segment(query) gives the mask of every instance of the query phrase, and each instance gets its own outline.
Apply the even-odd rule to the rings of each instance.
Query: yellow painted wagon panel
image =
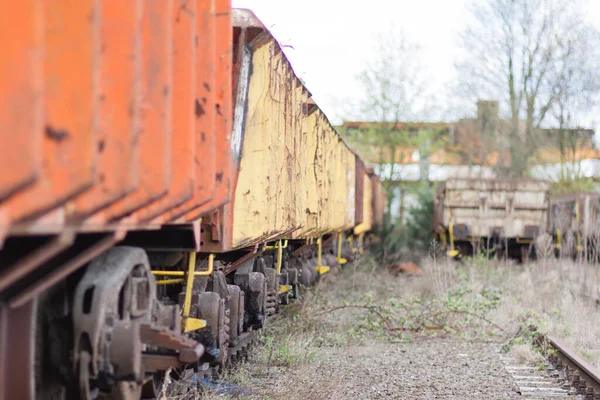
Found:
[[[356,168],[355,154],[352,152],[345,146],[341,146],[342,156],[342,160],[344,165],[343,170],[342,179],[345,179],[345,188],[341,194],[341,200],[344,205],[344,220],[343,230],[351,229],[355,224],[355,166]]]
[[[304,187],[305,176],[304,163],[302,159],[306,152],[306,123],[302,111],[302,101],[307,99],[308,94],[299,82],[289,64],[273,40],[254,49],[252,57],[252,73],[249,84],[247,104],[248,111],[245,123],[239,172],[233,209],[232,248],[250,245],[293,232],[302,226],[306,204],[306,196],[298,193],[298,187]]]
[[[303,228],[293,236],[299,238],[320,236],[326,233],[351,229],[354,225],[355,155],[350,151],[341,138],[335,131],[320,109],[316,109],[307,118],[308,137],[307,137],[304,156],[306,160],[304,169],[306,186],[302,192],[306,194],[305,224]]]
[[[275,41],[270,40],[252,49],[252,64],[248,90],[246,119],[244,123],[241,156],[237,184],[233,203],[232,248],[244,247],[276,238],[306,238],[351,229],[355,222],[355,155],[346,145],[319,108],[310,101],[308,92],[296,77],[291,67]]]
[[[232,237],[232,247],[236,247],[245,242],[252,240],[256,231],[263,232],[272,224],[273,215],[268,213],[271,194],[269,184],[269,166],[271,162],[271,152],[267,151],[271,143],[271,131],[277,125],[272,114],[273,103],[270,72],[270,46],[264,46],[254,51],[252,59],[252,74],[249,84],[247,104],[249,111],[245,125],[238,179],[235,195]]]

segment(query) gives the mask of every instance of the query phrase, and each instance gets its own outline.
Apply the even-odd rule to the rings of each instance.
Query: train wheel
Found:
[[[151,317],[156,287],[145,252],[141,249],[128,247],[114,247],[91,262],[76,289],[72,308],[74,341],[74,361],[81,400],[91,400],[100,396],[106,399],[139,398],[146,377],[142,359],[142,324],[151,324]]]

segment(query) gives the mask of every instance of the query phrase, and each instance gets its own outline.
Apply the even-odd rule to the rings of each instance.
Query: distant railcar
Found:
[[[546,231],[549,202],[549,183],[541,180],[511,179],[449,179],[439,187],[434,199],[434,211],[433,228],[438,238],[451,256],[471,254],[480,249],[486,249],[500,255],[523,259],[529,255],[535,238]]]
[[[600,211],[600,193],[578,192],[556,197],[551,200],[548,223],[548,233],[552,235],[557,253],[566,256],[575,256],[583,254],[593,257],[598,258],[600,237],[599,215]]]

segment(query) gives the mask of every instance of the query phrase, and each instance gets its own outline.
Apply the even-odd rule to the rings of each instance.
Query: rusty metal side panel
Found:
[[[371,172],[369,174],[372,183],[373,191],[372,205],[373,213],[373,224],[379,226],[383,224],[385,209],[385,202],[382,183],[379,177],[375,173]]]
[[[194,43],[196,18],[194,13],[190,11],[195,9],[196,0],[190,0],[185,3],[178,2],[172,7],[171,16],[173,31],[173,40],[172,55],[173,59],[171,93],[171,116],[170,181],[168,195],[137,212],[136,218],[142,223],[157,219],[157,223],[161,222],[160,215],[192,198],[195,178],[195,165],[194,161],[195,153],[195,127],[194,104],[196,69],[196,48]]]
[[[367,232],[371,230],[373,226],[373,220],[372,197],[373,193],[372,188],[372,184],[371,180],[366,172],[363,176],[363,194],[362,209],[363,221],[354,228],[354,234],[359,234]]]
[[[36,301],[31,301],[18,308],[10,308],[4,305],[0,306],[0,400],[26,399],[35,399],[35,373],[36,369],[35,338],[37,320],[36,309],[37,305]]]
[[[91,216],[134,190],[139,182],[138,164],[139,156],[139,114],[141,94],[141,80],[140,76],[141,54],[140,34],[142,11],[142,4],[141,0],[123,2],[114,2],[106,1],[102,3],[100,44],[98,66],[100,72],[99,81],[98,137],[95,146],[98,163],[95,173],[95,183],[92,189],[75,199],[72,204],[73,210],[69,213],[71,221],[75,223],[87,219],[83,224],[98,227],[105,223],[104,214],[96,214],[92,219]]]
[[[548,233],[555,234],[559,228],[563,235],[569,232],[579,232],[584,237],[595,234],[598,228],[600,205],[600,193],[577,192],[553,198],[550,204],[548,220]]]
[[[196,15],[196,74],[194,107],[196,132],[195,137],[195,172],[194,193],[192,198],[168,213],[166,218],[171,222],[185,222],[185,215],[198,208],[212,199],[215,193],[216,179],[216,165],[217,137],[221,134],[220,127],[216,127],[217,115],[217,86],[223,82],[217,82],[216,71],[218,63],[216,59],[216,33],[215,0],[196,1],[195,11]]]
[[[3,53],[0,67],[0,132],[0,201],[31,184],[39,177],[41,166],[40,152],[43,129],[42,99],[43,83],[42,45],[43,39],[43,8],[40,0],[23,0],[0,2],[0,14],[4,16],[0,29],[0,47]],[[0,213],[0,229],[9,223],[3,221]]]
[[[232,87],[232,75],[233,35],[230,0],[216,0],[215,10],[216,44],[215,62],[216,74],[216,80],[213,90],[216,96],[214,107],[215,121],[214,127],[216,152],[214,157],[215,165],[215,187],[212,199],[198,208],[187,213],[183,218],[188,221],[194,221],[204,214],[224,204],[230,197],[232,165],[231,148],[232,114],[232,103],[231,99]]]
[[[356,163],[355,174],[355,220],[356,226],[363,222],[364,215],[363,214],[364,183],[366,171],[364,164],[360,158],[357,155],[355,158]]]
[[[6,213],[8,220],[14,222],[33,219],[40,216],[92,186],[95,160],[94,146],[96,133],[95,116],[97,93],[97,81],[95,73],[99,25],[97,5],[95,0],[86,0],[73,3],[66,2],[31,4],[34,13],[42,12],[43,18],[43,51],[41,61],[43,65],[43,90],[36,93],[42,100],[44,110],[41,146],[38,154],[43,168],[38,180],[24,191],[16,193],[2,203],[0,213]],[[33,83],[24,87],[40,86],[26,59],[21,67]],[[26,37],[24,45],[29,56],[36,58],[36,49],[31,47],[31,38]],[[30,107],[26,106],[16,117],[26,119],[22,112]],[[25,168],[25,175],[30,175],[30,168]],[[22,75],[18,73],[15,79],[23,79]],[[34,135],[33,145],[39,144]],[[7,79],[13,79],[11,74]]]
[[[140,154],[138,167],[140,179],[137,189],[125,198],[104,211],[109,222],[129,214],[165,195],[168,189],[170,181],[171,116],[172,74],[172,46],[173,42],[171,13],[173,4],[172,0],[146,0],[143,5],[141,31],[141,61],[140,76],[141,80],[140,129],[138,144]]]

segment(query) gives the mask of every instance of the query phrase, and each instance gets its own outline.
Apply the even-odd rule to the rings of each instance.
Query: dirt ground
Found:
[[[600,313],[593,299],[599,289],[593,285],[598,267],[565,261],[543,260],[527,265],[508,264],[477,258],[458,263],[444,259],[427,258],[418,262],[425,272],[423,276],[392,275],[368,256],[357,263],[332,272],[316,285],[304,292],[304,301],[287,306],[261,334],[251,353],[250,360],[228,370],[209,391],[208,398],[299,399],[435,399],[509,399],[519,397],[516,386],[500,361],[499,353],[506,353],[526,365],[541,367],[543,356],[532,345],[532,337],[540,333],[547,333],[560,337],[593,364],[598,365],[600,354],[596,339],[600,333]]]

